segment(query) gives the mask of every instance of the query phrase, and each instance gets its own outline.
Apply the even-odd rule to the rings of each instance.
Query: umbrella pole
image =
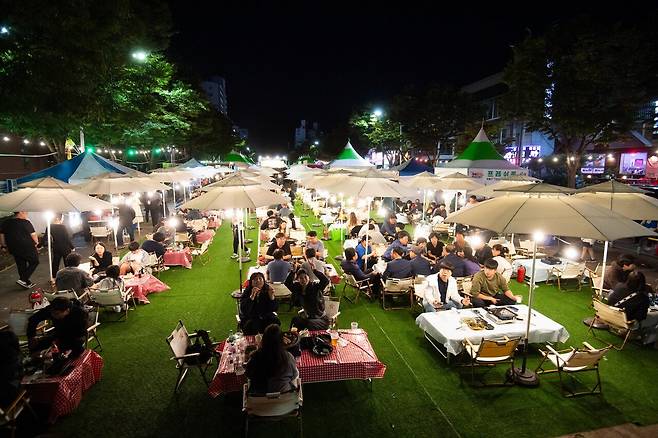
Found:
[[[367,271],[368,265],[368,261],[370,257],[369,253],[368,252],[369,228],[370,208],[370,200],[368,197],[368,207],[367,220],[365,225],[366,227],[366,242],[365,251],[366,257],[364,261],[364,272]]]
[[[241,217],[237,224],[237,230],[239,237],[239,248],[238,253],[239,267],[239,286],[240,292],[242,295],[242,272],[243,274],[242,250],[243,246],[241,224],[242,219]]]
[[[607,259],[609,242],[606,240],[604,244],[604,251],[602,264],[601,279],[601,283],[599,289],[599,296],[603,297],[602,296],[603,287],[603,283],[605,279],[605,274]]]
[[[521,369],[515,368],[510,371],[511,376],[510,376],[517,385],[532,387],[540,385],[539,384],[538,376],[534,371],[527,369],[527,360],[529,336],[532,312],[532,304],[535,285],[536,260],[537,244],[536,240],[533,240],[533,259],[532,263],[528,302],[528,313],[526,317],[526,330],[524,342],[523,360]]]
[[[172,183],[173,202],[173,212],[175,215],[176,211],[176,200],[175,187],[175,183]]]
[[[423,205],[422,220],[423,222],[425,221],[425,217],[427,198],[427,189],[423,189],[424,196],[423,199]]]
[[[48,280],[53,281],[52,261],[52,246],[51,225],[51,219],[50,214],[47,214],[47,221],[48,243],[48,248],[49,270],[50,276]]]
[[[161,192],[162,196],[163,214],[163,219],[167,217],[166,214],[166,199],[165,192],[163,189]]]

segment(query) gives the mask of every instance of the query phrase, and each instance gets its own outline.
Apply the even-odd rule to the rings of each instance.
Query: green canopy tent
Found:
[[[233,150],[227,154],[223,157],[222,162],[227,163],[232,163],[237,164],[241,163],[249,165],[256,164],[252,160],[241,153]]]
[[[478,134],[463,152],[454,160],[446,164],[443,173],[450,172],[460,172],[473,178],[477,178],[491,180],[505,178],[518,175],[528,175],[528,170],[517,166],[509,162],[500,154],[497,151],[487,136],[483,128],[481,128]]]
[[[374,165],[360,156],[356,151],[348,140],[348,141],[345,147],[336,158],[329,165],[329,169],[340,169],[353,170],[374,168]]]

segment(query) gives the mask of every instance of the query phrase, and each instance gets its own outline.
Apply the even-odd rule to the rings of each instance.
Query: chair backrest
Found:
[[[151,253],[148,253],[148,258],[146,263],[145,266],[157,266],[159,263],[159,259],[157,255],[153,252],[149,252]]]
[[[327,316],[331,319],[335,318],[335,317],[339,312],[340,304],[340,300],[336,298],[328,297],[324,297],[325,312]]]
[[[355,278],[352,274],[344,273],[343,274],[343,278],[345,282],[349,285],[355,287],[359,287]]]
[[[583,264],[567,263],[565,267],[561,272],[561,278],[575,278],[584,274],[585,269],[585,265]]]
[[[296,246],[291,246],[291,255],[294,256],[302,256],[303,254],[302,247],[298,245],[294,245]]]
[[[119,265],[120,263],[120,257],[116,256],[115,255],[112,259],[112,264],[115,265]]]
[[[106,237],[109,235],[110,231],[106,226],[90,226],[90,231],[92,236],[95,237]]]
[[[121,291],[118,287],[113,289],[105,290],[94,290],[90,291],[90,296],[91,300],[100,306],[114,306],[124,304],[124,299]]]
[[[20,310],[11,309],[9,316],[8,324],[11,330],[19,337],[26,336],[28,321],[29,317],[33,315],[36,312],[32,309]]]
[[[199,250],[199,255],[204,254],[208,249],[210,242],[210,240],[207,240],[203,242]]]
[[[71,300],[75,299],[79,299],[79,297],[75,291],[71,289],[67,289],[69,290],[60,290],[53,293],[44,293],[44,296],[50,301],[57,297],[61,297],[71,299]]]
[[[609,325],[619,328],[629,329],[631,325],[627,318],[624,310],[622,309],[610,306],[596,299],[593,302],[594,309],[598,318]]]
[[[476,359],[487,359],[491,360],[493,359],[504,360],[513,356],[515,350],[519,342],[520,338],[516,338],[508,339],[510,338],[488,340],[483,338],[481,343],[478,349]]]
[[[282,393],[252,394],[246,393],[246,399],[244,404],[247,414],[262,417],[275,417],[290,414],[299,409],[301,400],[299,390],[294,390],[288,392]]]
[[[175,235],[175,241],[178,242],[184,242],[189,241],[189,237],[187,233],[179,232],[178,231]]]
[[[472,287],[472,279],[470,278],[466,278],[468,279],[464,279],[461,283],[461,291],[465,294],[469,294],[470,296],[470,292]]]
[[[407,291],[413,287],[413,278],[406,278],[402,279],[392,278],[388,278],[385,284],[385,288],[387,292],[400,292]]]
[[[259,256],[264,257],[266,255],[269,248],[268,246],[261,246],[259,250]]]
[[[179,321],[175,328],[172,332],[171,335],[166,338],[166,341],[175,357],[181,357],[186,354],[188,346],[190,345],[189,334],[181,319]],[[177,361],[179,365],[183,365],[185,359],[178,359]]]
[[[520,240],[519,243],[519,247],[527,251],[532,251],[533,249],[533,244],[532,240]]]
[[[602,349],[588,350],[590,349],[582,350],[584,349],[574,350],[570,358],[563,363],[564,370],[568,371],[576,369],[589,368],[594,367],[607,353],[610,349],[610,346]]]
[[[98,323],[99,317],[99,312],[96,310],[91,310],[89,311],[88,312],[88,329],[92,327],[96,324]]]

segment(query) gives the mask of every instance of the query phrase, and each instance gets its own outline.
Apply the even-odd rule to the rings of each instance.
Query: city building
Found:
[[[213,76],[200,84],[206,94],[211,105],[219,112],[227,116],[227,111],[228,107],[227,102],[226,85],[226,81],[223,77],[217,76]]]
[[[10,134],[0,134],[0,192],[6,191],[4,181],[12,180],[42,169],[56,162],[55,158],[47,147],[42,141],[35,139],[27,139]]]
[[[312,126],[310,127],[307,126],[306,120],[301,120],[299,127],[295,128],[294,142],[294,146],[297,148],[306,143],[312,143],[317,140],[319,140],[320,135],[319,126],[318,122],[313,122]]]

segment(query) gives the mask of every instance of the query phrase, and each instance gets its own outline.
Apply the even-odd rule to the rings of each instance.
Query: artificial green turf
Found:
[[[361,300],[355,305],[342,300],[339,325],[346,328],[353,320],[366,330],[379,359],[388,366],[384,379],[373,381],[372,393],[362,381],[304,385],[304,431],[306,436],[323,437],[359,436],[364,437],[404,436],[425,437],[450,436],[553,436],[630,422],[648,424],[657,423],[658,377],[658,351],[630,344],[622,352],[612,351],[601,365],[604,397],[588,396],[569,400],[561,396],[556,375],[542,377],[539,388],[473,388],[459,378],[459,369],[445,364],[445,360],[430,346],[414,323],[416,313],[409,310],[383,311],[380,303]],[[61,419],[52,431],[63,436],[159,436],[240,436],[242,427],[240,394],[210,398],[199,375],[191,371],[179,395],[174,396],[173,389],[177,374],[165,338],[181,318],[189,330],[208,329],[216,339],[224,337],[235,327],[235,302],[228,294],[237,287],[238,275],[237,263],[229,258],[232,251],[230,224],[224,222],[210,248],[211,261],[205,266],[196,263],[192,270],[172,268],[160,277],[172,290],[148,296],[152,304],[130,311],[127,322],[104,322],[99,330],[105,364],[102,380],[86,393],[83,402],[71,416]],[[589,288],[576,292],[562,292],[551,286],[539,285],[534,303],[539,311],[563,324],[571,335],[567,345],[577,345],[585,339],[598,345],[587,333],[581,318],[591,314]],[[291,436],[295,428],[293,424],[254,426],[252,436]],[[527,286],[512,281],[513,290],[527,298]],[[340,252],[340,242],[326,242],[332,256]],[[318,220],[310,216],[302,219],[307,228]],[[539,362],[534,350],[528,363],[533,367]],[[287,326],[292,314],[281,312],[283,323]],[[256,229],[249,236],[256,240]],[[606,334],[612,342],[619,340]]]

